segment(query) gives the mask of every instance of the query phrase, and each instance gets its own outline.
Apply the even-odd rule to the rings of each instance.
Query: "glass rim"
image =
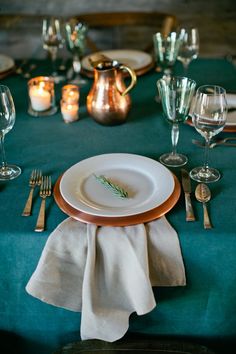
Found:
[[[226,89],[221,86],[212,84],[204,84],[206,85],[202,85],[197,88],[196,93],[199,93],[209,95],[216,95],[226,94]],[[209,90],[207,93],[207,89]]]
[[[0,84],[0,90],[1,92],[5,90],[5,91],[9,91],[10,93],[10,91],[9,87],[3,84]]]
[[[167,85],[169,85],[169,83],[175,81],[177,79],[186,79],[190,82],[194,84],[195,84],[195,86],[197,85],[196,81],[188,77],[184,76],[172,76],[167,82]],[[156,81],[156,85],[163,80],[167,81],[166,80],[162,77]],[[203,85],[206,86],[208,85]]]

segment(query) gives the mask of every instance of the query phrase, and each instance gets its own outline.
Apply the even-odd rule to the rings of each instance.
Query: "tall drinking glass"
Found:
[[[223,129],[226,123],[227,111],[226,93],[225,89],[219,86],[211,85],[206,85],[198,87],[194,101],[193,110],[193,114],[192,118],[195,129],[204,137],[206,142],[205,153],[205,162],[203,166],[195,168],[190,171],[190,175],[192,179],[196,181],[205,183],[212,182],[219,180],[220,174],[218,170],[209,167],[208,161],[209,153],[209,148],[211,141],[212,137],[220,133]]]
[[[172,167],[177,167],[182,166],[186,164],[188,160],[186,156],[182,154],[177,153],[177,145],[179,137],[179,124],[183,122],[187,119],[189,112],[190,107],[196,85],[196,82],[188,78],[184,77],[173,77],[168,80],[164,79],[163,78],[157,81],[157,85],[161,99],[164,114],[167,120],[172,126],[171,132],[172,148],[172,152],[161,155],[159,159],[161,163],[167,166]]]
[[[177,59],[182,62],[184,69],[185,75],[187,75],[188,70],[190,62],[198,57],[199,49],[199,36],[198,29],[196,28],[192,28],[186,29],[184,28],[180,30],[180,36],[181,42],[178,53]]]
[[[15,109],[13,100],[12,96],[8,87],[0,84],[0,138],[1,148],[2,160],[2,164],[0,168],[0,180],[4,181],[13,179],[17,177],[21,174],[21,170],[19,166],[11,165],[7,164],[6,159],[4,145],[4,138],[7,133],[13,128],[15,121]]]
[[[172,32],[165,36],[160,32],[158,32],[153,35],[154,52],[156,65],[163,74],[164,77],[168,77],[172,74],[173,70],[173,67],[176,61],[179,48],[180,44],[180,40],[178,35],[176,32]]]
[[[59,48],[63,48],[63,38],[61,32],[61,27],[60,20],[55,18],[50,18],[48,19],[44,19],[43,22],[42,34],[43,42],[43,48],[48,51],[48,52],[50,56],[53,68],[53,71],[51,75],[53,78],[55,83],[58,83],[66,79],[63,75],[59,75],[56,68],[56,61]]]
[[[84,23],[71,20],[70,22],[66,23],[65,30],[66,28],[67,49],[72,53],[73,57],[73,68],[75,75],[75,76],[71,82],[72,83],[80,85],[83,85],[87,83],[87,80],[83,79],[81,76],[81,61],[83,54],[84,56],[86,45],[86,39],[88,28],[86,24]]]

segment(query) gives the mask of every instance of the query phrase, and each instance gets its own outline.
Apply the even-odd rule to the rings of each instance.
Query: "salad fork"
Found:
[[[40,188],[40,196],[42,199],[40,208],[36,225],[35,230],[35,231],[39,232],[44,231],[45,225],[45,214],[46,198],[50,196],[51,196],[52,185],[51,180],[51,176],[43,176],[42,178],[42,182]]]
[[[41,184],[42,174],[41,170],[34,169],[31,174],[29,181],[30,190],[29,195],[27,200],[23,211],[22,216],[31,216],[32,202],[33,197],[34,189],[38,184],[38,186]]]

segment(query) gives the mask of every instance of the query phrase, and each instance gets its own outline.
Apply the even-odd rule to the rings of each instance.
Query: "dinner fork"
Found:
[[[32,204],[33,194],[35,186],[39,185],[41,184],[42,174],[41,170],[34,169],[31,174],[29,181],[30,190],[29,195],[27,200],[23,211],[22,216],[30,216],[31,214]]]
[[[231,141],[236,140],[236,137],[228,137],[226,138],[217,140],[214,142],[210,143],[210,148],[213,148],[219,145],[228,146],[236,146],[236,143],[233,143],[227,142],[231,140]],[[199,146],[204,147],[205,147],[205,143],[202,143],[202,142],[195,139],[192,139],[192,143]]]
[[[51,178],[50,176],[43,176],[42,178],[42,182],[40,188],[40,196],[42,199],[40,208],[36,225],[35,230],[35,231],[40,232],[44,230],[45,226],[45,214],[46,198],[50,196],[51,196],[51,191],[52,187]]]

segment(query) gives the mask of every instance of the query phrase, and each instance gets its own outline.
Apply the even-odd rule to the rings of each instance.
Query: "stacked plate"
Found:
[[[13,59],[5,55],[1,54],[0,55],[0,79],[2,79],[9,75],[13,72],[15,67],[15,63]]]
[[[177,178],[164,166],[158,162],[149,158],[133,154],[116,153],[100,155],[86,159],[74,165],[65,172],[57,181],[54,190],[54,198],[60,209],[70,216],[85,223],[93,223],[99,225],[120,226],[124,226],[147,222],[155,219],[167,213],[175,205],[179,198],[180,194],[180,185]],[[97,180],[96,176],[104,176],[115,185],[116,185],[128,192],[128,198],[121,198],[114,193]]]
[[[147,53],[142,51],[136,50],[116,49],[118,50],[108,50],[92,54],[102,54],[112,59],[112,60],[116,60],[120,63],[128,66],[135,71],[136,75],[141,75],[152,69],[154,65],[153,60],[151,55]],[[93,77],[94,70],[89,61],[90,55],[83,57],[81,64],[82,66],[82,70],[85,75],[89,77]]]
[[[226,97],[227,101],[228,108],[227,119],[225,126],[223,130],[225,132],[236,132],[236,94],[231,93],[227,93]],[[189,119],[187,119],[186,123],[192,126],[193,126],[192,118],[192,114],[190,110]]]

